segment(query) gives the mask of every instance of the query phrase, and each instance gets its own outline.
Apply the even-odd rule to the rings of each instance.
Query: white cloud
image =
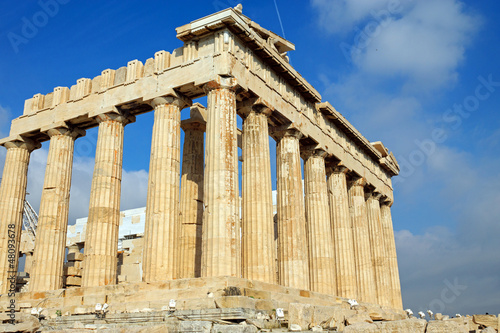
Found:
[[[373,40],[354,61],[364,72],[385,76],[395,76],[400,75],[408,78],[411,84],[418,84],[420,88],[427,89],[442,86],[456,81],[458,74],[456,70],[464,59],[465,49],[477,27],[479,21],[474,16],[464,13],[461,5],[454,0],[436,1],[423,0],[416,2],[414,8],[401,18],[388,23],[386,27],[380,26],[380,35],[373,38]]]
[[[389,1],[375,1],[365,6],[363,1],[312,0],[325,31],[336,34],[350,32],[350,36],[340,35],[343,40],[359,50],[351,59],[354,67],[335,82],[330,82],[325,74],[319,74],[326,90],[321,95],[333,102],[334,106],[371,141],[382,140],[395,154],[406,176],[393,179],[397,192],[395,207],[395,223],[396,237],[405,306],[420,310],[432,309],[449,314],[459,313],[479,313],[500,311],[500,270],[500,244],[497,240],[500,229],[498,218],[500,214],[500,159],[494,155],[481,158],[469,146],[465,147],[455,140],[467,126],[464,119],[464,125],[453,133],[451,128],[443,128],[448,137],[443,143],[435,143],[431,153],[424,153],[420,164],[416,165],[404,162],[422,150],[417,143],[431,138],[433,130],[444,125],[439,121],[444,111],[433,107],[434,102],[452,105],[457,101],[444,101],[439,94],[459,83],[460,66],[466,62],[466,52],[482,20],[457,0],[441,0],[401,1],[401,11],[377,21],[372,13],[387,10]],[[452,302],[446,302],[441,295],[456,280],[467,288],[454,297]],[[495,133],[483,133],[485,144],[495,147],[499,135]],[[359,31],[376,27],[371,37],[359,40]],[[443,304],[445,309],[436,309]]]
[[[339,0],[335,1],[329,0],[312,0],[312,5],[319,10],[320,15],[319,24],[327,31],[331,33],[345,32],[345,30],[352,30],[353,27],[368,16],[372,11],[380,9],[387,5],[387,0]]]
[[[460,239],[460,235],[446,228],[436,227],[429,230],[422,235],[416,235],[405,229],[395,233],[397,247],[404,305],[418,311],[430,309],[434,311],[452,315],[456,313],[471,314],[490,312],[499,306],[500,292],[497,286],[500,282],[499,274],[490,268],[498,267],[500,263],[500,255],[498,250],[485,252],[481,248],[480,244],[471,242],[464,244]]]
[[[70,216],[69,223],[73,224],[75,219],[88,216],[88,212],[92,179],[94,164],[94,159],[86,157],[77,157],[74,162],[70,204]],[[121,197],[121,205],[120,210],[124,210],[142,207],[146,206],[148,175],[146,170],[130,171],[122,170]]]
[[[402,286],[404,291],[405,306],[420,310],[430,308],[434,311],[452,314],[459,312],[472,314],[496,311],[500,310],[500,293],[498,287],[500,283],[500,245],[496,235],[500,234],[498,219],[500,215],[500,191],[500,161],[492,159],[478,163],[471,154],[444,146],[438,145],[429,157],[424,169],[425,181],[430,184],[413,194],[422,197],[430,197],[437,207],[437,214],[445,213],[451,220],[436,218],[433,222],[434,226],[429,228],[422,234],[417,234],[404,229],[396,233],[396,237]],[[455,280],[467,288],[454,295],[447,291],[447,281],[453,284]],[[451,298],[441,296],[443,292]]]
[[[313,4],[319,12],[321,26],[330,33],[351,32],[355,35],[341,44],[341,48],[347,57],[351,57],[357,68],[366,75],[374,75],[379,78],[403,78],[406,88],[416,89],[426,91],[455,83],[458,77],[457,68],[465,59],[465,50],[481,23],[480,17],[467,11],[459,0],[448,0],[436,1],[430,0],[410,1],[406,0],[398,1],[339,1],[313,0]],[[391,3],[399,3],[398,10],[390,13]],[[360,23],[360,28],[352,26]]]
[[[72,179],[72,185],[70,193],[70,202],[69,225],[74,224],[76,219],[88,216],[88,211],[92,178],[94,166],[94,158],[84,157],[75,157],[74,159]]]
[[[88,211],[92,178],[94,165],[94,157],[74,157],[72,180],[72,184],[70,192],[70,207],[68,224],[73,224],[77,218],[88,216]],[[146,205],[148,177],[148,173],[144,170],[130,171],[122,170],[122,177],[121,210],[143,207]],[[35,150],[31,155],[28,173],[27,199],[34,208],[36,212],[39,212],[40,203],[43,186],[48,149],[48,141],[42,149]],[[0,171],[2,171],[5,159],[6,149],[0,150]]]
[[[148,172],[144,170],[140,170],[136,171],[124,171],[122,178],[121,210],[137,208],[146,206],[147,197],[148,179]]]

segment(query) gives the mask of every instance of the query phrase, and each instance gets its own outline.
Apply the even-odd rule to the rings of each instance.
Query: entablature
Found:
[[[259,26],[233,9],[228,9],[177,29],[178,37],[186,43],[172,52],[160,51],[143,63],[138,60],[131,61],[125,66],[115,70],[107,69],[95,78],[81,78],[71,87],[57,87],[47,95],[38,94],[26,101],[23,115],[13,120],[10,137],[21,136],[40,142],[49,139],[42,129],[63,121],[69,126],[85,129],[97,126],[96,117],[100,114],[114,112],[138,115],[152,110],[150,102],[155,98],[167,95],[174,89],[189,99],[194,99],[205,95],[204,85],[220,76],[233,77],[246,96],[261,97],[275,110],[269,118],[270,126],[292,126],[304,134],[303,143],[308,146],[316,146],[342,162],[353,172],[364,178],[388,197],[392,197],[392,184],[390,178],[399,173],[399,167],[393,155],[379,142],[371,143],[363,136],[328,102],[321,102],[321,97],[304,78],[297,73],[280,53],[295,49],[293,44]]]

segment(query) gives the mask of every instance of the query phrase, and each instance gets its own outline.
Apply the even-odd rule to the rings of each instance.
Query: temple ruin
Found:
[[[0,302],[4,311],[9,303],[10,278],[17,270],[30,153],[49,139],[50,143],[28,291],[15,295],[20,309],[34,307],[43,301],[49,317],[57,310],[69,316],[92,313],[95,303],[107,303],[117,313],[143,308],[161,311],[171,298],[177,300],[177,310],[238,308],[274,312],[278,307],[290,311],[292,302],[332,307],[353,299],[362,304],[377,305],[395,317],[403,311],[391,212],[394,200],[391,180],[400,170],[395,158],[381,142],[369,142],[289,64],[287,53],[295,48],[293,44],[249,19],[238,9],[230,8],[177,28],[177,37],[185,44],[172,52],[160,51],[144,63],[135,59],[119,69],[106,69],[96,78],[81,78],[71,87],[57,87],[47,95],[37,94],[25,102],[23,115],[13,120],[9,137],[0,140],[7,152],[0,191]],[[154,114],[142,262],[142,282],[118,281],[118,236],[124,128],[142,114],[152,110]],[[81,267],[81,287],[63,289],[63,282],[74,143],[92,127],[99,127],[83,254],[76,248],[71,249],[67,259]],[[269,136],[276,141],[277,180],[276,229],[273,212],[271,163]],[[228,296],[229,286],[240,290],[239,305],[213,305],[214,298]],[[238,170],[238,140],[237,115],[244,119],[241,131],[242,175]],[[207,95],[207,105],[193,104],[193,100]],[[181,122],[181,112],[190,108],[191,118]],[[181,148],[181,129],[186,136]],[[301,158],[304,162],[304,175],[301,170]]]

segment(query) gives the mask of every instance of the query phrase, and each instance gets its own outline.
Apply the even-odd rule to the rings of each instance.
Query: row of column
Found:
[[[199,276],[236,276],[298,288],[400,308],[400,292],[393,232],[389,206],[380,203],[380,195],[370,192],[366,200],[363,179],[358,179],[348,186],[345,167],[337,166],[326,168],[324,151],[303,149],[305,194],[302,187],[300,131],[288,130],[277,133],[278,252],[275,247],[270,163],[268,117],[273,110],[261,100],[251,101],[245,110],[243,128],[242,220],[240,225],[238,174],[236,83],[233,78],[220,78],[205,87],[208,98],[207,122],[183,123],[185,133],[181,190],[180,185],[180,111],[191,102],[174,92],[151,102],[155,110],[147,201],[143,268],[144,280],[148,282]],[[85,244],[83,286],[96,286],[116,283],[117,254],[124,125],[134,121],[134,117],[121,114],[98,115],[99,130]],[[74,140],[85,133],[65,127],[49,130],[50,146],[41,205],[31,290],[49,290],[61,288]],[[18,230],[14,234],[19,238],[26,184],[27,165],[33,145],[23,141],[9,144],[0,195],[1,229],[14,225]],[[0,271],[2,292],[7,291],[8,243],[8,231],[0,233]],[[206,129],[205,166],[203,171],[203,133]],[[17,251],[14,265],[17,272]],[[279,268],[275,268],[276,256]]]
[[[157,144],[156,117],[153,138],[146,229],[164,227],[177,236],[162,242],[155,242],[158,233],[146,231],[146,248],[144,265],[145,281],[204,276],[240,276],[273,284],[278,279],[282,285],[359,299],[392,307],[402,307],[393,234],[386,233],[393,228],[387,205],[380,202],[380,194],[366,192],[363,179],[356,180],[348,187],[345,168],[341,166],[325,167],[325,152],[318,150],[303,151],[304,160],[305,198],[302,186],[300,132],[292,130],[274,134],[279,138],[277,145],[278,219],[278,254],[274,242],[274,235],[269,144],[268,117],[273,110],[262,100],[252,100],[238,110],[243,117],[243,144],[241,248],[239,238],[239,219],[237,159],[236,97],[233,80],[229,78],[207,85],[208,104],[207,123],[194,121],[184,124],[185,137],[180,208],[172,197],[162,207],[171,213],[169,217],[180,215],[178,223],[175,218],[155,220],[149,203],[167,193],[179,193],[178,152],[157,164],[168,167],[175,164],[175,168],[161,171],[160,176],[175,170],[175,176],[164,177],[166,190],[155,190],[155,150],[179,152],[178,135],[180,130],[179,113],[181,108],[176,109],[174,126],[160,132],[164,142],[177,142],[176,146],[166,150]],[[146,259],[154,255],[163,257],[170,263],[159,270]],[[206,128],[205,169],[203,175],[203,132]],[[278,255],[278,277],[274,266]]]
[[[394,308],[402,308],[400,289],[392,221],[388,203],[381,201],[381,195],[368,189],[363,178],[352,179],[348,182],[346,168],[340,165],[325,167],[325,152],[318,150],[303,150],[305,191],[302,192],[299,139],[301,135],[298,131],[290,130],[278,134],[277,148],[278,214],[279,239],[278,254],[280,284],[287,286],[304,289],[309,288],[314,291],[346,297]]]

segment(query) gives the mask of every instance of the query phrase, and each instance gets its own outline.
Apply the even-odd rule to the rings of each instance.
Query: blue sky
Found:
[[[500,13],[500,4],[494,1],[422,0],[330,0],[290,1],[276,0],[279,16],[273,0],[243,0],[243,13],[264,27],[284,36],[296,45],[296,51],[289,53],[293,65],[316,89],[371,141],[381,140],[394,153],[402,168],[401,176],[394,179],[395,199],[393,210],[404,304],[414,310],[431,310],[450,314],[500,313],[500,156],[500,118],[497,113],[500,102],[500,65],[498,61],[500,24],[496,13]],[[1,2],[0,7],[0,137],[7,137],[11,120],[22,114],[24,100],[37,93],[47,94],[57,86],[71,86],[81,77],[93,78],[108,68],[117,69],[133,59],[144,61],[160,50],[171,51],[183,44],[175,37],[175,28],[224,8],[237,5],[234,0],[188,2],[174,1],[59,1],[57,7],[44,5],[52,1]],[[150,113],[138,117],[137,123],[126,126],[122,210],[145,206],[152,118]],[[93,129],[76,142],[70,213],[70,221],[87,215],[89,193],[97,131]],[[29,200],[38,210],[48,145],[44,143],[42,148],[32,154],[29,175]],[[0,153],[0,168],[4,168],[5,148]],[[39,24],[32,31],[26,27],[31,23]]]

